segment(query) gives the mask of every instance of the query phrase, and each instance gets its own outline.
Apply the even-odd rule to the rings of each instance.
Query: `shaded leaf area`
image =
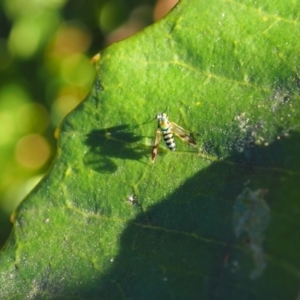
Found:
[[[165,19],[136,36],[103,51],[97,66],[98,74],[90,94],[64,121],[60,127],[57,157],[50,172],[22,203],[16,212],[13,232],[0,258],[0,299],[75,299],[202,299],[284,299],[297,297],[300,276],[298,231],[299,227],[299,149],[300,103],[299,64],[299,7],[282,1],[265,1],[261,7],[256,2],[212,1],[206,2],[192,0],[181,2]],[[156,113],[167,110],[170,120],[192,132],[198,145],[195,150],[176,138],[176,152],[169,151],[161,140],[155,165],[150,160],[154,132],[158,125],[152,121]]]
[[[100,277],[99,286],[88,291],[91,298],[101,294],[103,298],[148,299],[233,299],[280,299],[293,298],[298,292],[300,258],[298,254],[300,249],[297,237],[300,225],[298,221],[299,211],[298,199],[300,193],[292,188],[300,179],[300,160],[297,154],[300,141],[300,132],[293,132],[290,137],[273,143],[270,147],[252,147],[249,151],[249,157],[245,158],[244,154],[232,156],[222,162],[214,163],[188,180],[167,199],[147,211],[147,223],[142,213],[132,221],[121,236],[120,253],[114,260],[110,269],[105,275]],[[262,188],[269,189],[265,199],[270,211],[271,223],[265,233],[266,240],[263,244],[266,268],[260,281],[251,279],[251,273],[261,267],[255,259],[255,253],[251,250],[249,237],[244,235],[238,240],[234,233],[233,212],[238,197],[245,188]],[[254,220],[254,234],[260,234],[260,225]],[[213,215],[214,221],[210,220]]]

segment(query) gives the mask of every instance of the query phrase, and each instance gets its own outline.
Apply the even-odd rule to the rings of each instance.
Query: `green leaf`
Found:
[[[6,299],[276,299],[299,298],[300,261],[298,233],[300,229],[300,189],[299,127],[300,105],[299,49],[300,45],[300,7],[296,2],[280,1],[213,1],[182,0],[166,18],[137,35],[104,50],[97,65],[98,74],[90,94],[64,121],[60,128],[57,157],[50,172],[22,203],[16,213],[14,230],[0,257],[0,299]],[[151,163],[153,137],[157,124],[151,121],[160,111],[167,111],[170,120],[192,132],[199,146],[195,149],[176,138],[176,152],[169,151],[161,140],[155,164]]]

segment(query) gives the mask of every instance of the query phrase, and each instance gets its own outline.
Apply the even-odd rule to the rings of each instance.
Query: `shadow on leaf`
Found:
[[[136,136],[129,125],[126,124],[98,130],[94,130],[88,134],[85,143],[90,149],[84,158],[84,163],[95,171],[103,173],[113,173],[117,171],[118,167],[116,163],[110,158],[116,158],[134,160],[141,160],[149,151],[136,144],[143,138],[140,136]]]
[[[111,260],[111,267],[100,277],[81,290],[80,294],[92,299],[156,299],[284,299],[294,297],[298,291],[298,278],[289,269],[279,265],[276,258],[287,257],[294,263],[294,267],[299,268],[300,262],[298,258],[300,243],[294,244],[286,235],[297,235],[300,229],[300,224],[295,212],[299,205],[300,159],[298,154],[300,139],[299,133],[293,133],[290,137],[276,141],[268,147],[253,146],[247,153],[234,154],[223,161],[215,162],[188,180],[171,195],[146,211],[147,219],[141,214],[129,222],[120,239],[120,253]],[[233,220],[234,207],[246,186],[254,191],[263,188],[267,188],[266,202],[270,208],[271,222],[265,233],[266,237],[262,246],[265,253],[267,266],[260,278],[256,280],[251,280],[250,275],[256,263],[250,245],[249,237],[246,232],[236,237]],[[286,216],[284,229],[281,224],[282,213]],[[255,235],[256,225],[259,231],[259,224],[252,225]]]

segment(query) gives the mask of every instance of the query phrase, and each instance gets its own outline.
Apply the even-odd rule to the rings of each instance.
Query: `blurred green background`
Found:
[[[95,69],[90,60],[97,52],[110,44],[123,39],[139,31],[162,17],[176,4],[177,0],[36,0],[0,0],[0,167],[0,249],[5,242],[12,228],[10,216],[19,203],[39,181],[49,168],[55,155],[56,149],[55,130],[64,117],[85,98],[91,87],[95,74]]]

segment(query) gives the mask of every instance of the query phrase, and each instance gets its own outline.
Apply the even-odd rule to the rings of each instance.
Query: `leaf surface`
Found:
[[[213,1],[182,0],[167,17],[135,36],[112,46],[103,51],[97,65],[97,76],[89,95],[60,125],[57,157],[50,172],[22,203],[16,213],[14,230],[0,257],[0,299],[199,299],[279,299],[296,298],[299,291],[300,266],[298,233],[300,229],[299,181],[300,171],[299,145],[300,85],[299,68],[300,28],[299,24],[300,8],[296,3],[281,0],[269,1]],[[161,140],[155,164],[151,163],[152,146],[157,123],[152,121],[156,114],[166,110],[170,120],[192,132],[197,142],[197,150],[176,139],[176,152],[170,152]]]

